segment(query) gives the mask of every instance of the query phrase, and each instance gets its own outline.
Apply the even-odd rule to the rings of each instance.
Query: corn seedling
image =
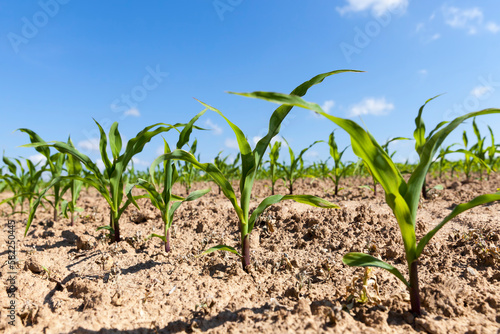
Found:
[[[180,178],[181,184],[183,184],[185,188],[185,192],[187,196],[189,194],[193,183],[196,179],[198,176],[198,170],[191,164],[186,162],[182,162],[184,163],[180,166]],[[197,147],[197,140],[195,139],[191,145],[190,150],[189,150],[191,154],[195,155]],[[198,156],[198,161],[199,159],[199,154]]]
[[[214,164],[221,172],[230,182],[235,179],[238,179],[240,175],[240,166],[238,165],[241,155],[239,152],[236,157],[231,164],[226,162],[229,157],[229,155],[223,158],[221,156],[222,152],[221,150],[214,159]],[[218,193],[221,194],[222,190],[218,184]]]
[[[196,200],[210,191],[210,189],[205,189],[196,191],[190,194],[185,198],[173,195],[172,192],[172,187],[179,177],[174,162],[163,160],[163,187],[162,192],[154,185],[160,183],[154,179],[154,173],[151,177],[152,183],[140,178],[135,184],[128,185],[126,191],[128,199],[139,208],[135,200],[138,196],[134,198],[131,193],[134,186],[138,188],[146,190],[147,195],[139,197],[148,197],[153,205],[160,211],[164,227],[164,235],[152,234],[147,238],[157,237],[164,241],[165,248],[165,252],[170,252],[171,248],[170,241],[170,228],[172,224],[174,214],[183,202]],[[194,117],[183,129],[179,137],[177,144],[178,149],[182,148],[188,141],[195,121],[207,110],[205,109]],[[168,144],[164,139],[164,154],[172,153]],[[149,170],[154,171],[156,168],[152,166]]]
[[[219,245],[206,250],[204,254],[220,250],[228,251],[238,255],[241,259],[244,271],[248,271],[250,264],[250,234],[258,217],[268,207],[283,200],[292,200],[314,206],[326,208],[337,208],[338,206],[320,198],[308,195],[273,195],[264,199],[250,215],[250,201],[253,184],[266,150],[270,143],[272,138],[278,134],[281,123],[291,110],[293,106],[281,106],[275,110],[270,118],[268,132],[256,145],[256,149],[252,150],[243,132],[218,110],[201,102],[206,107],[223,117],[235,133],[241,155],[242,167],[240,179],[240,203],[238,203],[235,193],[229,181],[213,163],[201,163],[189,152],[178,149],[157,158],[150,167],[150,173],[159,163],[170,159],[187,161],[211,176],[214,181],[220,186],[221,190],[231,203],[238,217],[242,255],[233,247],[225,245]],[[302,96],[314,85],[320,83],[327,77],[336,73],[347,72],[347,70],[339,70],[318,75],[294,89],[292,93],[297,96]]]
[[[473,167],[476,163],[481,165],[488,169],[489,167],[480,157],[476,155],[476,153],[483,154],[473,147],[477,145],[477,144],[468,149],[468,137],[466,131],[464,131],[462,137],[464,145],[464,148],[455,150],[454,153],[462,153],[465,155],[464,160],[462,160],[463,165],[462,165],[466,178],[467,183],[470,181]]]
[[[318,104],[305,101],[300,96],[266,92],[240,93],[244,96],[266,100],[276,103],[300,107],[311,110],[327,118],[345,130],[351,136],[351,143],[354,153],[368,165],[375,178],[384,188],[386,202],[393,212],[399,225],[404,245],[409,274],[409,281],[407,281],[398,269],[387,263],[368,254],[353,252],[345,255],[342,260],[346,265],[364,267],[379,267],[389,271],[402,281],[408,287],[410,294],[411,309],[414,314],[421,315],[420,296],[418,282],[418,260],[425,247],[436,233],[448,222],[461,213],[474,207],[491,202],[500,200],[500,192],[478,196],[469,202],[457,205],[442,221],[417,242],[415,230],[416,224],[416,217],[422,188],[425,178],[436,152],[448,135],[465,120],[476,116],[500,113],[500,109],[486,109],[476,112],[472,112],[456,118],[450,122],[442,122],[434,128],[426,139],[425,134],[425,129],[420,126],[418,136],[418,143],[423,144],[416,149],[421,159],[406,183],[393,161],[372,136],[354,121],[333,116],[324,112]],[[425,142],[421,139],[425,137]]]
[[[64,200],[61,205],[61,211],[65,218],[68,218],[68,211],[71,213],[70,220],[72,227],[74,224],[74,216],[75,212],[81,212],[84,210],[76,206],[76,202],[79,198],[83,182],[78,179],[69,179],[67,183],[61,193],[66,193],[66,191],[70,190],[70,201]],[[67,155],[66,162],[66,170],[69,175],[78,176],[82,176],[82,167],[81,162],[71,155]],[[70,138],[68,138],[68,145],[74,148],[74,146]]]
[[[284,137],[283,139],[288,147],[289,151],[290,161],[290,165],[286,165],[285,162],[278,164],[283,174],[282,178],[285,184],[288,184],[288,189],[290,194],[293,194],[293,186],[297,179],[301,178],[305,176],[305,170],[304,166],[303,155],[313,146],[322,141],[316,141],[306,148],[301,151],[296,158],[293,151],[288,143]]]
[[[486,162],[489,167],[487,171],[487,178],[489,181],[491,172],[493,170],[500,160],[500,155],[496,154],[500,152],[498,148],[499,145],[495,145],[495,140],[493,132],[490,126],[488,126],[488,127],[490,134],[491,141],[491,145],[487,148],[488,158]]]
[[[0,202],[0,205],[6,203],[11,207],[12,211],[11,215],[18,213],[24,214],[24,203],[27,199],[29,207],[33,203],[33,199],[38,196],[41,201],[41,196],[39,196],[39,191],[42,181],[41,175],[45,171],[44,167],[37,170],[38,163],[34,164],[30,159],[24,159],[27,165],[27,169],[24,168],[20,160],[16,158],[14,158],[17,165],[4,155],[3,160],[8,167],[10,174],[1,175],[7,186],[6,186],[13,194],[13,196],[7,198]],[[16,211],[17,204],[20,205],[20,211]]]
[[[280,150],[281,146],[281,142],[280,141],[276,141],[273,145],[269,144],[269,150],[270,148],[268,164],[269,162],[269,175],[271,183],[271,195],[275,195],[275,184],[278,179],[277,173],[277,169]]]
[[[35,147],[35,149],[47,159],[46,165],[48,165],[51,175],[51,179],[55,179],[60,177],[62,173],[64,163],[66,158],[65,154],[57,153],[50,155],[50,149],[45,146]],[[59,183],[55,183],[52,188],[53,192],[53,201],[47,200],[53,208],[53,220],[57,222],[58,216],[58,209],[60,206],[64,192],[63,189],[63,185]],[[19,131],[27,133],[29,136],[31,143],[46,143],[38,134],[31,130],[23,128],[22,127]]]
[[[329,173],[329,177],[335,185],[334,191],[334,195],[337,196],[339,191],[343,189],[339,189],[339,183],[341,178],[345,176],[348,171],[348,166],[345,166],[341,161],[343,155],[345,151],[348,147],[346,147],[341,151],[339,152],[337,144],[335,140],[334,131],[332,131],[331,135],[330,133],[328,144],[330,148],[330,155],[332,158],[334,163],[333,168],[331,173]]]
[[[120,234],[119,221],[120,217],[127,207],[132,203],[130,199],[122,203],[124,192],[124,177],[128,164],[135,155],[141,152],[146,144],[157,134],[171,130],[182,124],[171,125],[159,123],[146,127],[133,138],[129,140],[125,149],[122,155],[122,139],[119,131],[117,122],[113,123],[107,136],[100,124],[94,120],[100,131],[100,137],[99,148],[104,167],[103,174],[99,169],[96,164],[87,156],[78,151],[76,148],[65,142],[37,142],[30,144],[24,145],[24,147],[33,147],[37,148],[52,147],[62,153],[71,155],[85,166],[90,173],[84,180],[81,176],[75,176],[59,177],[53,180],[49,185],[47,189],[53,186],[64,179],[73,179],[85,182],[96,189],[104,198],[108,203],[110,207],[110,218],[109,225],[102,227],[109,230],[114,237],[115,243],[120,241]],[[26,234],[30,226],[37,208],[39,201],[36,201],[31,208],[25,232]],[[108,145],[108,139],[112,155],[112,161],[109,159],[107,151]]]

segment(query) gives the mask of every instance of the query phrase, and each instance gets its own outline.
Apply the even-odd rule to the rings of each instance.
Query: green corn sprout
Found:
[[[69,179],[61,193],[66,193],[69,189],[71,198],[70,202],[64,199],[61,205],[61,210],[65,218],[68,218],[68,210],[71,214],[70,219],[71,226],[74,226],[74,216],[75,212],[80,212],[84,210],[76,206],[76,203],[80,195],[81,190],[84,183],[79,179]],[[80,177],[82,176],[82,167],[81,162],[72,155],[68,153],[66,160],[66,170],[69,175]],[[74,148],[73,142],[68,137],[68,145]]]
[[[269,162],[269,175],[271,182],[271,195],[275,195],[275,184],[278,179],[277,170],[279,155],[281,146],[281,142],[280,141],[276,141],[273,145],[269,144],[269,150],[270,148],[268,164]]]
[[[66,155],[61,153],[56,153],[50,156],[50,151],[49,147],[45,146],[39,146],[34,148],[47,159],[47,164],[49,168],[51,175],[51,179],[55,179],[60,177],[62,173]],[[57,222],[58,216],[58,209],[63,199],[64,192],[63,190],[64,186],[59,183],[55,183],[52,188],[53,192],[53,201],[47,200],[53,208],[53,220]],[[21,128],[19,131],[27,133],[29,135],[31,143],[46,143],[38,134],[33,131],[29,129]]]
[[[185,188],[186,195],[188,195],[191,189],[193,183],[196,179],[198,175],[198,170],[194,168],[192,164],[185,162],[181,165],[180,172],[180,176],[181,184],[183,184]],[[195,155],[197,148],[197,140],[195,139],[191,145],[189,152],[194,155]],[[198,156],[198,161],[199,159],[199,154]]]
[[[446,159],[446,155],[452,153],[451,148],[456,145],[458,145],[455,143],[450,145],[449,145],[445,148],[440,148],[440,150],[438,156],[439,179],[442,180],[442,174],[444,169],[449,165],[449,161],[447,160]]]
[[[129,141],[123,153],[122,153],[122,139],[119,131],[117,122],[113,123],[109,131],[108,137],[99,123],[94,120],[100,131],[100,139],[99,148],[102,160],[104,164],[104,170],[102,173],[94,162],[87,156],[78,151],[75,147],[63,142],[40,142],[24,145],[24,147],[33,147],[38,148],[49,147],[53,147],[62,153],[71,155],[82,163],[90,173],[84,180],[81,176],[75,176],[59,177],[53,180],[49,185],[47,189],[53,186],[66,178],[79,180],[88,184],[96,189],[104,198],[108,203],[110,207],[110,220],[109,225],[102,227],[111,231],[114,236],[114,242],[120,242],[120,235],[119,220],[122,214],[131,202],[130,199],[122,203],[124,192],[124,177],[127,166],[133,157],[142,151],[145,145],[157,134],[177,128],[183,124],[170,125],[162,123],[158,123],[145,128]],[[37,201],[32,205],[25,232],[26,234],[30,226],[39,203]],[[108,145],[108,139],[112,155],[112,161],[109,159],[107,151]]]
[[[500,161],[500,156],[497,156],[498,151],[499,153],[498,146],[500,146],[495,144],[495,140],[493,132],[490,126],[488,126],[488,127],[490,134],[491,140],[491,144],[487,149],[488,155],[488,159],[486,160],[489,167],[490,167],[487,172],[487,178],[489,181],[491,172],[494,168],[496,164]]]
[[[241,156],[239,152],[236,157],[231,164],[227,163],[229,155],[223,158],[221,158],[222,151],[221,150],[214,159],[214,164],[229,181],[230,182],[235,179],[238,179],[240,174],[240,168],[238,164]],[[223,189],[218,184],[218,193],[221,194]]]
[[[6,174],[1,176],[6,183],[8,188],[14,195],[0,202],[0,205],[6,203],[11,207],[12,211],[11,215],[18,213],[24,214],[24,202],[27,200],[30,207],[35,197],[39,197],[41,201],[42,195],[39,194],[39,189],[42,183],[42,173],[46,171],[45,166],[37,170],[37,167],[39,163],[35,164],[29,159],[25,159],[27,170],[23,167],[21,160],[14,158],[17,163],[17,165],[8,158],[4,156],[3,159],[9,170],[10,174]],[[18,204],[20,207],[20,211],[15,211]],[[44,196],[43,199],[47,199]]]
[[[150,172],[155,169],[158,164],[166,160],[180,160],[187,161],[211,176],[214,181],[220,186],[222,191],[231,203],[238,217],[242,254],[232,247],[225,245],[219,245],[206,250],[204,254],[219,250],[229,251],[241,257],[243,270],[248,271],[250,264],[250,234],[259,215],[268,207],[283,200],[292,200],[314,206],[326,208],[338,208],[338,206],[320,198],[308,195],[273,195],[264,199],[250,215],[250,201],[253,184],[266,150],[272,140],[278,133],[282,122],[292,108],[291,106],[281,106],[274,111],[270,119],[268,133],[257,144],[254,150],[252,150],[243,132],[223,115],[219,110],[200,102],[206,107],[219,114],[229,124],[236,136],[241,154],[242,168],[239,188],[240,192],[240,203],[238,203],[235,193],[229,181],[213,163],[199,163],[191,153],[177,149],[172,152],[158,157],[150,167]],[[318,75],[294,89],[292,93],[297,96],[302,96],[314,85],[320,83],[327,77],[334,74],[346,72],[350,70],[339,70]]]
[[[477,157],[476,153],[483,154],[477,151],[474,147],[475,145],[468,149],[468,137],[466,131],[464,131],[462,137],[464,145],[464,148],[455,150],[454,153],[463,153],[465,156],[463,161],[463,171],[466,176],[466,181],[469,182],[470,180],[473,166],[477,163],[484,166],[488,171],[489,167],[478,155]]]
[[[409,282],[404,277],[400,271],[393,266],[368,254],[354,252],[346,254],[343,258],[343,262],[349,266],[372,267],[379,267],[389,271],[401,280],[410,291],[411,309],[414,314],[421,315],[420,296],[418,282],[418,260],[424,249],[434,235],[448,222],[453,218],[463,212],[474,207],[495,201],[500,200],[500,192],[479,196],[468,202],[457,206],[436,226],[430,231],[417,243],[415,231],[417,210],[419,205],[421,190],[427,173],[436,152],[448,135],[465,120],[476,116],[489,114],[500,113],[500,109],[486,109],[461,116],[456,118],[443,127],[444,122],[438,124],[428,137],[423,145],[418,148],[420,160],[407,182],[403,178],[393,161],[372,136],[354,121],[333,116],[324,112],[318,104],[305,101],[300,96],[266,92],[256,92],[252,93],[239,93],[244,96],[266,100],[276,103],[302,107],[313,111],[324,116],[345,130],[351,136],[351,143],[354,153],[366,163],[376,179],[384,187],[386,202],[392,210],[400,228],[405,250],[409,273]],[[425,133],[420,128],[419,138],[425,138]]]
[[[297,179],[304,177],[305,173],[304,163],[302,158],[305,153],[313,146],[322,141],[318,140],[313,143],[308,147],[304,148],[296,158],[295,155],[285,138],[283,138],[288,147],[289,151],[290,161],[290,165],[285,165],[285,163],[277,163],[283,174],[283,181],[288,185],[289,193],[293,195],[293,186]]]
[[[309,170],[310,174],[316,178],[319,178],[323,180],[330,177],[329,176],[331,171],[329,166],[328,165],[328,161],[331,157],[326,158],[328,159],[318,161],[313,163]]]
[[[172,224],[174,214],[183,202],[196,200],[210,191],[210,189],[206,189],[195,191],[184,198],[172,194],[172,187],[179,178],[175,163],[165,160],[163,162],[163,187],[162,192],[154,185],[160,183],[154,177],[154,172],[151,176],[152,183],[140,178],[136,183],[128,185],[126,191],[128,199],[138,208],[135,198],[142,197],[148,197],[153,205],[161,212],[161,216],[164,224],[164,235],[152,234],[147,238],[157,237],[164,241],[165,252],[170,252],[171,248],[170,241],[170,228]],[[206,111],[206,109],[197,115],[185,126],[180,135],[177,144],[178,149],[182,148],[189,140],[190,133],[192,132],[193,125],[198,118]],[[132,196],[132,190],[135,185],[138,188],[146,190],[147,196]],[[167,154],[171,152],[168,144],[164,139],[164,153]],[[156,166],[151,166],[150,171],[155,171]]]
[[[339,152],[337,144],[335,140],[334,131],[332,131],[329,137],[328,144],[330,148],[330,155],[332,158],[334,163],[332,171],[329,175],[329,177],[335,185],[334,191],[334,195],[337,196],[340,189],[339,188],[340,179],[345,176],[348,171],[348,168],[341,161],[343,155],[345,151],[348,147],[344,148],[343,150]]]

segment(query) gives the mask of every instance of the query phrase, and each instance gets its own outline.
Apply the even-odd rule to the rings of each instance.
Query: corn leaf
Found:
[[[119,157],[122,146],[122,141],[121,136],[118,129],[118,122],[114,122],[111,127],[109,133],[109,141],[112,153],[114,160],[115,160]]]
[[[414,222],[411,218],[411,212],[403,196],[406,193],[407,187],[406,183],[395,165],[385,151],[376,141],[373,137],[356,123],[350,120],[336,117],[323,112],[320,106],[315,103],[308,102],[297,96],[270,92],[254,92],[252,93],[241,93],[238,95],[261,99],[276,103],[292,105],[315,111],[329,119],[345,130],[351,136],[351,143],[354,153],[361,158],[368,167],[374,177],[383,187],[386,193],[386,202],[393,211],[400,227],[404,243],[408,261],[411,263],[415,258],[415,250],[416,240],[414,228]]]
[[[243,256],[234,248],[229,246],[223,245],[219,245],[212,247],[200,254],[200,256],[204,255],[217,251],[227,251],[232,253],[235,254],[241,258]]]
[[[424,248],[433,236],[448,222],[455,217],[461,213],[477,206],[500,200],[500,192],[496,192],[498,193],[481,195],[466,203],[460,204],[455,207],[450,214],[446,217],[433,229],[429,232],[422,238],[418,244],[417,249],[417,257],[421,254]]]
[[[184,150],[177,149],[169,153],[161,155],[154,160],[150,167],[150,175],[151,179],[154,179],[153,174],[157,166],[164,161],[173,160],[180,160],[188,162],[192,164],[197,168],[202,170],[206,173],[210,175],[216,184],[221,187],[221,189],[225,196],[229,199],[235,210],[241,222],[245,222],[248,220],[243,217],[243,212],[238,204],[236,196],[231,185],[217,167],[211,163],[200,163],[191,153]]]
[[[437,132],[430,138],[428,139],[421,149],[420,158],[420,162],[412,174],[408,182],[408,191],[406,192],[405,199],[411,211],[413,222],[416,218],[416,215],[420,198],[420,193],[428,170],[433,161],[433,158],[436,152],[448,135],[465,120],[476,116],[489,114],[500,113],[500,109],[486,109],[479,111],[470,113],[456,118],[450,122],[443,128]]]
[[[397,277],[410,289],[410,285],[398,269],[387,263],[368,254],[360,253],[356,252],[352,252],[345,255],[342,260],[343,263],[349,266],[364,267],[376,267],[384,269],[390,272]]]
[[[273,195],[264,199],[252,213],[249,220],[248,234],[252,231],[256,220],[265,209],[272,205],[280,202],[284,200],[292,200],[296,202],[322,208],[339,208],[339,206],[323,199],[315,196],[309,195]]]

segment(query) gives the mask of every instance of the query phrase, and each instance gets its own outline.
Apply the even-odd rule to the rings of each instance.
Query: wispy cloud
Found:
[[[95,151],[95,152],[99,151],[99,139],[97,138],[91,138],[91,139],[80,141],[77,145],[79,148],[88,152]]]
[[[488,31],[492,33],[496,33],[500,31],[500,26],[496,23],[492,21],[484,22],[484,14],[482,10],[477,7],[466,9],[462,9],[457,7],[451,6],[443,6],[442,11],[445,23],[452,28],[466,30],[468,34],[472,35],[477,33],[483,30]]]
[[[321,106],[321,107],[324,111],[325,112],[329,114],[331,110],[335,105],[335,102],[332,100],[326,100]]]
[[[125,117],[126,116],[129,116],[140,117],[141,115],[138,109],[134,108],[131,108],[124,112]]]
[[[496,33],[500,31],[500,25],[497,24],[493,22],[488,22],[485,26],[485,28],[489,31],[493,33]]]
[[[351,117],[359,116],[364,115],[371,115],[380,116],[388,114],[392,110],[394,109],[394,105],[386,101],[385,97],[379,98],[375,98],[369,97],[371,98],[365,98],[360,102],[354,105],[350,108],[349,115]]]
[[[238,143],[236,139],[230,138],[226,138],[224,144],[227,148],[238,149],[239,149]]]
[[[104,163],[102,159],[97,159],[96,161],[96,165],[98,169],[102,172],[105,168],[105,167]]]
[[[426,44],[436,40],[440,38],[442,34],[434,32],[434,30],[432,26],[432,22],[433,22],[436,16],[436,11],[434,11],[428,18],[426,21],[424,21],[417,23],[415,30],[415,32],[421,36],[421,42],[425,43]]]
[[[427,76],[428,74],[428,70],[426,69],[420,69],[419,71],[418,69],[418,74],[422,76]]]
[[[477,86],[471,90],[470,94],[478,98],[480,98],[487,94],[488,93],[494,91],[493,87],[489,86],[484,86],[480,85],[482,86]]]
[[[132,160],[135,166],[150,166],[150,163],[147,161],[140,159],[136,157],[133,157]],[[162,153],[163,155],[163,152]]]
[[[342,7],[336,7],[337,11],[342,15],[350,12],[354,12],[371,11],[373,15],[377,16],[381,16],[388,11],[393,11],[397,10],[399,12],[404,13],[408,6],[409,0],[347,0],[348,4]]]
[[[46,161],[47,160],[45,156],[40,153],[38,154],[32,155],[27,158],[32,161],[32,163],[36,165],[38,163],[44,164]]]
[[[207,119],[204,124],[205,124],[205,126],[212,130],[215,135],[221,135],[223,132],[222,128],[218,125],[212,122],[211,119]]]
[[[329,114],[334,106],[335,106],[335,102],[332,100],[326,100],[321,106],[321,107],[323,110],[325,112]],[[314,118],[321,119],[323,118],[323,116],[319,115],[315,112],[311,110],[310,113]]]

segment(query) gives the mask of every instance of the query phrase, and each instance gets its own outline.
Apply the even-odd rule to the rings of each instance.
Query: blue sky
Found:
[[[193,97],[219,109],[246,133],[251,143],[266,133],[269,118],[276,105],[229,94],[225,91],[244,92],[262,90],[288,93],[299,84],[320,73],[338,69],[357,69],[367,72],[338,74],[311,89],[305,98],[321,105],[331,114],[363,121],[379,143],[396,136],[412,137],[415,117],[420,106],[430,97],[445,93],[426,107],[424,118],[429,130],[438,123],[471,111],[500,106],[500,67],[498,59],[500,36],[500,4],[496,1],[444,1],[374,0],[311,1],[213,0],[127,2],[111,1],[41,0],[37,1],[0,1],[0,108],[1,112],[0,143],[7,157],[36,157],[36,150],[17,147],[29,142],[27,135],[14,130],[21,127],[33,129],[45,140],[67,141],[68,134],[82,152],[98,160],[98,133],[93,118],[107,128],[116,120],[125,139],[131,138],[146,126],[159,122],[171,123],[186,122],[203,108]],[[294,108],[283,124],[281,134],[297,152],[317,140],[326,140],[336,125],[305,110]],[[235,139],[231,130],[219,115],[209,111],[196,124],[213,130],[195,132],[202,161],[211,161],[221,150],[226,155],[236,155]],[[161,151],[161,137],[157,137],[136,157],[136,168],[146,168]],[[414,141],[403,141],[390,145],[398,160],[415,160]],[[478,124],[485,135],[489,124],[500,139],[499,115],[478,118]],[[305,156],[309,162],[329,157],[327,143],[319,143]],[[447,143],[461,142],[461,131],[473,129],[470,121],[451,136]],[[336,135],[340,149],[350,144],[348,137],[339,130]],[[176,134],[164,135],[173,147],[176,141]],[[346,158],[354,161],[354,155],[347,151]]]

